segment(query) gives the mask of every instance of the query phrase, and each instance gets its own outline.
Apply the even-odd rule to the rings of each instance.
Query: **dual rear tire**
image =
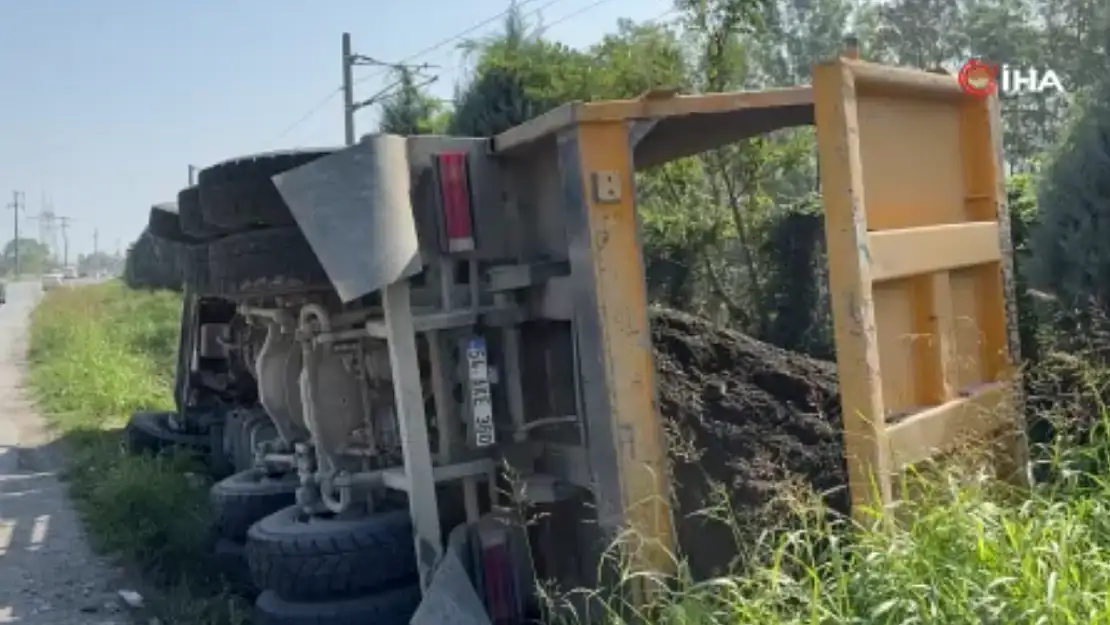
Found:
[[[125,443],[130,451],[137,454],[158,454],[174,449],[202,454],[208,453],[208,434],[191,430],[178,424],[174,413],[163,411],[141,411],[133,414],[124,430]]]
[[[151,223],[159,223],[159,232],[174,233],[180,241],[187,241],[186,281],[195,293],[230,299],[331,289],[331,283],[307,241],[301,233],[291,212],[273,183],[271,177],[331,154],[333,149],[278,152],[234,158],[201,170],[197,184],[179,192],[176,215],[152,208]]]
[[[298,506],[291,506],[267,516],[252,526],[248,533],[246,556],[253,582],[262,591],[256,602],[254,623],[273,625],[345,625],[359,623],[373,623],[377,625],[407,625],[420,602],[421,594],[413,545],[412,525],[407,510],[397,510],[349,519],[311,517],[303,514]]]
[[[292,476],[267,476],[253,469],[230,476],[214,485],[210,494],[217,536],[216,556],[231,589],[246,596],[257,596],[254,623],[277,625],[344,625],[364,622],[379,625],[407,625],[421,599],[411,523],[407,510],[395,510],[347,519],[306,516],[294,502],[298,481]]]

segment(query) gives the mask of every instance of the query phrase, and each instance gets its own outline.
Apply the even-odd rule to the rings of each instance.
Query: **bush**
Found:
[[[1105,243],[1110,240],[1110,130],[1110,79],[1094,92],[1054,155],[1044,174],[1039,195],[1039,220],[1031,235],[1032,260],[1030,276],[1035,287],[1054,293],[1068,310],[1087,310],[1091,305],[1104,313],[1110,313],[1110,248]]]
[[[1029,287],[1028,270],[1030,250],[1030,231],[1036,227],[1038,216],[1035,192],[1031,179],[1026,175],[1014,175],[1007,182],[1007,203],[1010,215],[1011,233],[1015,279],[1014,289],[1017,301],[1019,332],[1022,358],[1028,362],[1035,363],[1039,361],[1041,352],[1039,333],[1040,321],[1034,299]]]

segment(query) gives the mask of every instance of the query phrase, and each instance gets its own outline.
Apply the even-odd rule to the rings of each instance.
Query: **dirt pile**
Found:
[[[846,512],[848,507],[838,391],[834,365],[789,352],[681,313],[657,310],[651,314],[661,408],[672,436],[672,464],[679,517],[678,537],[681,548],[698,578],[723,572],[738,551],[737,542],[745,542],[782,519],[769,512],[768,504],[801,482],[820,492],[833,491],[825,496],[831,507]],[[739,534],[724,524],[692,515],[716,501],[712,494],[715,483],[726,491]]]

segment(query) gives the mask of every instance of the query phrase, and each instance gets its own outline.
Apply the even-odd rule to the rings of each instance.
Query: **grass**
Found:
[[[153,583],[155,609],[163,619],[175,623],[229,623],[239,621],[237,602],[225,594],[206,555],[210,553],[206,482],[199,461],[189,457],[135,457],[123,451],[121,429],[132,412],[144,409],[172,409],[171,393],[180,321],[180,296],[172,293],[132,291],[116,281],[104,284],[49,292],[33,314],[30,341],[30,383],[39,405],[65,444],[71,463],[66,474],[73,497],[97,548],[118,558]]]
[[[1088,364],[1080,386],[1059,394],[1046,417],[1057,425],[1059,437],[1036,448],[1043,479],[1029,492],[1017,491],[978,472],[948,466],[943,472],[930,472],[930,477],[908,476],[917,498],[899,503],[897,526],[863,525],[832,516],[810,498],[793,498],[793,531],[765,534],[762,542],[744,548],[756,552],[759,565],[742,573],[696,583],[683,576],[649,580],[662,590],[652,605],[636,610],[642,619],[629,618],[631,606],[622,593],[597,597],[607,625],[623,625],[645,621],[658,625],[901,625],[920,624],[953,625],[1079,625],[1110,624],[1110,415],[1103,400],[1107,387],[1091,384],[1106,381],[1106,372]],[[567,620],[582,623],[580,615]]]
[[[933,486],[948,496],[913,505],[913,521],[892,531],[856,527],[850,533],[812,513],[809,528],[781,537],[765,554],[764,565],[743,576],[729,576],[696,584],[680,583],[649,609],[656,625],[765,624],[769,625],[910,624],[1110,624],[1110,490],[1103,483],[1080,491],[1047,487],[1020,504],[1004,505],[988,482],[975,485],[954,481],[946,487]],[[623,602],[610,600],[611,623],[632,622],[616,615]]]
[[[820,507],[797,501],[791,532],[767,534],[759,544],[745,546],[760,564],[742,573],[699,582],[680,577],[664,580],[666,590],[643,613],[655,625],[860,625],[961,624],[1110,625],[1110,428],[1099,385],[1105,377],[1093,370],[1078,377],[1080,386],[1036,403],[1058,423],[1079,415],[1088,425],[1080,438],[1061,438],[1039,456],[1049,467],[1048,478],[1022,497],[981,475],[950,472],[915,486],[921,498],[902,505],[909,520],[893,530],[859,526],[832,518]],[[129,457],[120,451],[117,429],[131,410],[153,406],[168,407],[179,310],[176,296],[135,292],[113,284],[51,293],[35,313],[32,337],[32,381],[42,404],[74,445],[73,491],[98,544],[175,587],[166,600],[174,623],[225,623],[235,620],[234,603],[218,593],[198,598],[198,588],[212,588],[203,570],[206,548],[204,487],[185,476],[193,468],[189,458],[150,459]],[[603,597],[609,625],[632,623],[628,603],[620,597]],[[751,535],[737,527],[736,536]]]

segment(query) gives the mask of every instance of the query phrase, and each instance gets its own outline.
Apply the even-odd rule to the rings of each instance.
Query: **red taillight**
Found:
[[[446,247],[448,252],[461,252],[473,250],[475,246],[472,221],[471,200],[468,172],[467,154],[463,152],[452,152],[437,155],[441,203],[446,237]]]

